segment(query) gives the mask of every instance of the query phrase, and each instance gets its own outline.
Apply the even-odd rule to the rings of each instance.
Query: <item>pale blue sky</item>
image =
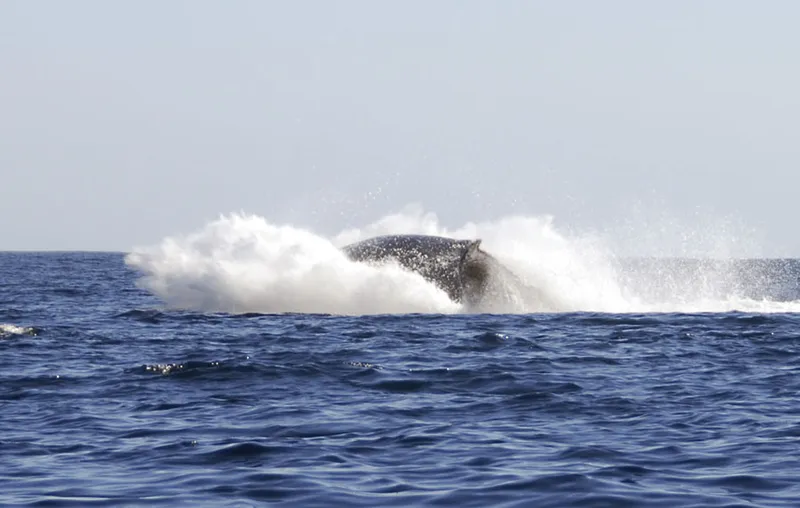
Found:
[[[551,214],[566,228],[609,230],[637,213],[666,214],[690,222],[696,217],[732,217],[755,230],[765,255],[800,255],[798,188],[800,184],[800,2],[788,1],[334,1],[70,1],[2,0],[0,10],[0,249],[81,249],[128,250],[172,234],[190,232],[222,213],[242,210],[328,234],[365,223],[416,201],[452,226],[512,213]]]

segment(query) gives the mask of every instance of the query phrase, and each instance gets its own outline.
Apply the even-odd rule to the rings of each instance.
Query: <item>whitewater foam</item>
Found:
[[[361,228],[352,228],[328,238],[300,228],[273,224],[261,217],[243,214],[224,215],[192,234],[164,239],[159,245],[136,249],[125,258],[127,263],[144,274],[139,284],[162,299],[168,306],[205,311],[281,313],[286,312],[348,314],[481,312],[487,309],[467,309],[449,300],[446,294],[420,276],[393,264],[374,266],[350,261],[339,248],[344,245],[381,234],[425,234],[484,240],[481,245],[530,285],[539,288],[556,311],[640,312],[715,312],[735,310],[758,312],[800,312],[800,302],[775,302],[764,296],[744,297],[732,281],[737,274],[708,269],[704,272],[659,269],[640,273],[621,269],[617,258],[598,235],[568,235],[557,230],[552,217],[511,216],[492,221],[471,222],[452,230],[441,225],[435,214],[413,205]],[[516,302],[507,308],[489,308],[492,312],[537,312],[546,310],[528,302]],[[697,288],[698,272],[705,285]]]
[[[251,215],[235,214],[217,219],[197,232],[186,236],[166,239],[158,246],[136,250],[127,256],[126,262],[145,273],[141,285],[159,296],[170,306],[206,311],[279,313],[283,312],[355,314],[456,312],[458,307],[446,294],[417,275],[403,270],[395,265],[377,267],[352,262],[329,240],[299,228],[269,224],[264,218]]]
[[[29,335],[36,335],[36,329],[32,327],[25,327],[7,323],[0,323],[0,338],[7,338],[12,336]]]

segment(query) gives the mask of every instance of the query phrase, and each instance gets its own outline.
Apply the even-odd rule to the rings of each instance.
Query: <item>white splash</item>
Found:
[[[220,218],[193,234],[183,237],[166,239],[158,246],[137,250],[127,256],[127,263],[146,273],[140,284],[164,300],[169,306],[207,311],[279,313],[286,312],[350,314],[455,312],[458,308],[445,293],[415,274],[407,272],[396,266],[375,267],[350,261],[331,241],[304,230],[288,226],[276,226],[257,216],[239,214]]]
[[[595,235],[568,235],[558,231],[551,217],[512,216],[493,221],[471,222],[451,230],[439,224],[437,216],[414,205],[363,227],[343,231],[330,239],[296,227],[272,224],[260,216],[237,214],[221,217],[192,234],[163,240],[160,245],[137,249],[127,256],[126,263],[145,274],[139,283],[173,307],[206,311],[275,313],[288,312],[347,314],[412,313],[454,313],[467,311],[431,283],[394,265],[376,267],[349,261],[338,248],[355,241],[383,234],[426,234],[483,240],[482,248],[496,257],[529,284],[540,289],[557,311],[644,312],[713,312],[735,310],[759,312],[800,312],[800,302],[774,302],[766,298],[744,299],[731,281],[735,274],[710,270],[699,272],[661,269],[633,274],[623,269],[606,241]],[[537,312],[545,309],[529,305],[498,310],[502,312]],[[704,282],[698,286],[698,272]]]
[[[0,338],[6,338],[11,336],[28,335],[32,335],[35,333],[35,329],[31,327],[23,327],[11,324],[6,324],[0,323]]]

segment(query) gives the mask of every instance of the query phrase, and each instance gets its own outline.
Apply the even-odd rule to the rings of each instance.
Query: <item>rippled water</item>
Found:
[[[92,505],[243,506],[277,504],[308,506],[443,505],[470,506],[800,506],[800,346],[797,313],[613,314],[442,315],[434,314],[360,316],[229,314],[166,310],[158,300],[135,285],[137,275],[125,265],[121,254],[5,254],[0,254],[0,461],[0,505]]]

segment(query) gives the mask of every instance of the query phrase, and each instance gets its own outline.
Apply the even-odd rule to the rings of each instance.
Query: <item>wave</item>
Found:
[[[5,323],[7,324],[0,323],[0,338],[8,338],[14,336],[32,336],[37,335],[39,330],[34,327],[27,327],[11,324]]]
[[[770,291],[776,281],[765,276],[763,266],[746,266],[728,259],[705,263],[699,260],[628,260],[620,258],[599,234],[567,234],[556,229],[552,216],[512,216],[489,221],[467,223],[452,230],[441,225],[436,215],[416,205],[359,228],[351,228],[329,237],[288,225],[276,225],[257,215],[237,214],[222,216],[191,234],[167,238],[157,245],[132,250],[125,262],[142,273],[139,285],[158,296],[170,307],[215,312],[248,313],[283,313],[290,312],[356,315],[368,314],[476,312],[451,301],[444,292],[418,275],[394,265],[374,266],[350,261],[339,248],[347,244],[381,234],[428,234],[459,238],[481,238],[485,249],[532,286],[539,288],[560,311],[627,312],[799,312],[800,306],[796,292],[778,297]],[[528,302],[518,302],[492,312],[530,313],[546,310]]]

